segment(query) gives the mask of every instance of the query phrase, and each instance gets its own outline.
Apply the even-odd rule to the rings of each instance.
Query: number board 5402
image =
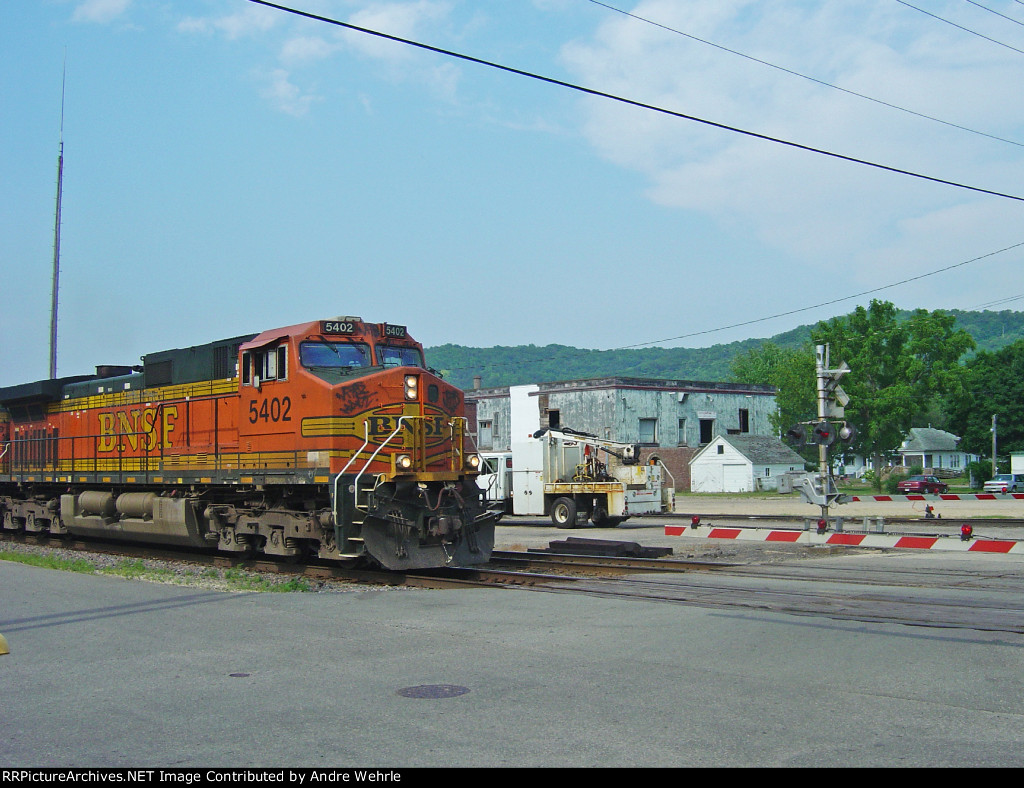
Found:
[[[321,321],[321,333],[327,335],[349,335],[357,333],[357,328],[358,324],[353,321]]]
[[[407,330],[406,326],[398,325],[384,324],[384,335],[388,337],[405,338],[407,334]]]

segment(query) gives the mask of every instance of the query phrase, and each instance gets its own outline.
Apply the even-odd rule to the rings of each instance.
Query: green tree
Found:
[[[777,391],[776,398],[777,412],[771,416],[772,427],[780,434],[796,422],[805,421],[816,416],[815,363],[814,350],[808,345],[799,349],[785,348],[771,342],[765,342],[760,345],[734,357],[731,366],[732,377],[735,382],[773,385]]]
[[[1024,451],[1024,340],[1019,340],[996,352],[980,352],[965,364],[965,382],[962,390],[950,398],[948,408],[952,430],[961,436],[961,449],[987,457],[991,454],[992,437],[991,430],[993,414],[997,417],[997,450],[1005,454],[1011,451]]]
[[[893,303],[872,300],[868,308],[859,307],[851,314],[818,324],[812,333],[815,344],[829,344],[832,368],[845,361],[852,370],[839,382],[850,398],[845,417],[858,429],[857,437],[851,448],[858,453],[875,458],[875,468],[881,467],[882,457],[899,446],[917,416],[928,408],[935,397],[957,395],[962,389],[966,369],[960,364],[961,357],[976,346],[973,340],[964,330],[955,329],[955,317],[940,311],[915,310],[902,320]]]

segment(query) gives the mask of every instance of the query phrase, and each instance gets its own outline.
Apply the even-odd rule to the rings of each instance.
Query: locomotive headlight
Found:
[[[467,469],[472,470],[478,470],[480,466],[480,457],[474,454],[467,457],[465,462]]]
[[[418,400],[418,376],[414,375],[406,375],[404,379],[405,396],[407,400]]]
[[[413,465],[412,457],[409,455],[404,454],[396,456],[396,466],[398,470],[407,471],[412,469]]]

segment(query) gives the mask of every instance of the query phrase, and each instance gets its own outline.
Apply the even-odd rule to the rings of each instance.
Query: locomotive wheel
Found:
[[[551,518],[554,525],[558,528],[576,528],[576,522],[577,508],[574,501],[570,498],[563,497],[555,500],[552,506],[551,513]]]

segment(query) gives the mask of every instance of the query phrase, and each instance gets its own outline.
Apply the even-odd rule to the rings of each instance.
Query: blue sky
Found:
[[[58,375],[86,374],[99,364],[133,364],[143,354],[340,314],[405,324],[423,344],[505,345],[557,343],[595,349],[657,343],[700,346],[775,333],[848,311],[868,296],[728,330],[716,329],[841,298],[953,266],[950,270],[874,294],[906,308],[1015,309],[1023,302],[994,303],[1024,293],[1024,247],[956,266],[1024,241],[1024,203],[844,162],[409,47],[240,0],[11,0],[0,7],[0,386],[46,378],[62,66],[67,62]],[[866,0],[489,0],[293,0],[294,8],[739,128],[991,191],[1024,197],[1024,4],[1018,0]]]

